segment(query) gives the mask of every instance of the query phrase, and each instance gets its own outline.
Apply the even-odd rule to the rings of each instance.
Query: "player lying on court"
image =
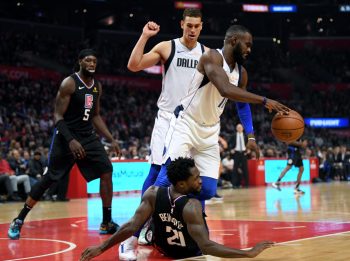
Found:
[[[120,227],[120,230],[99,245],[87,248],[81,255],[80,261],[88,260],[101,254],[113,246],[121,242],[135,233],[149,218],[153,218],[152,244],[161,252],[168,257],[176,259],[185,258],[202,255],[202,254],[229,258],[234,258],[255,257],[264,250],[274,245],[274,243],[269,241],[262,241],[249,250],[243,250],[231,248],[217,243],[209,239],[209,234],[205,219],[203,215],[201,203],[196,199],[187,197],[188,194],[198,194],[201,189],[202,183],[199,171],[196,166],[193,159],[185,158],[178,158],[170,163],[168,167],[167,174],[171,184],[169,188],[152,186],[144,193],[142,200],[134,215],[130,220]]]

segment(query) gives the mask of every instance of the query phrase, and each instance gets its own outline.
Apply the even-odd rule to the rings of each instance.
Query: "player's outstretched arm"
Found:
[[[226,73],[222,68],[223,60],[222,56],[215,50],[211,49],[210,51],[203,54],[200,59],[199,63],[197,67],[200,72],[206,75],[218,90],[222,96],[231,100],[241,102],[245,102],[264,105],[270,111],[274,110],[278,112],[284,113],[288,113],[290,109],[284,105],[278,102],[256,94],[249,92],[238,87],[230,83],[228,77]]]
[[[154,211],[156,196],[158,187],[151,186],[143,195],[141,203],[137,209],[133,217],[126,223],[121,226],[119,230],[106,240],[99,245],[90,247],[84,250],[80,257],[80,261],[90,260],[95,257],[100,255],[107,250],[117,244],[132,236],[136,232],[141,228],[146,221],[150,218]]]
[[[271,247],[274,243],[269,241],[259,242],[256,246],[249,250],[243,250],[231,248],[225,246],[217,243],[209,239],[209,235],[206,228],[202,214],[202,209],[201,205],[199,201],[195,199],[191,199],[184,208],[183,216],[185,223],[186,221],[188,231],[191,236],[196,242],[201,250],[203,254],[215,256],[220,257],[233,258],[254,257],[256,256],[265,249]]]

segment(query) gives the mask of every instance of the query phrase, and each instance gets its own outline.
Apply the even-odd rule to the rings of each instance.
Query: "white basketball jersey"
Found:
[[[200,57],[204,51],[204,46],[197,42],[196,47],[190,50],[186,46],[181,43],[179,38],[171,41],[171,53],[167,61],[163,66],[163,71],[162,90],[159,98],[157,104],[159,109],[167,111],[173,113],[175,108],[179,105],[181,100],[184,96],[188,94],[189,87],[194,73]]]
[[[196,71],[191,82],[189,93],[182,99],[181,103],[184,109],[184,113],[187,114],[199,124],[206,126],[212,126],[216,124],[220,121],[220,117],[224,109],[227,99],[221,96],[217,88],[210,82],[208,78],[197,70]],[[223,56],[222,51],[218,49],[218,52],[222,55],[223,61],[223,70],[227,73],[230,83],[231,83],[237,86],[240,80],[240,66],[236,63],[235,67],[230,73],[230,69]]]

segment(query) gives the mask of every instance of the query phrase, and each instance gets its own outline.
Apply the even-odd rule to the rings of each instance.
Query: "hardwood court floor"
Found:
[[[234,190],[219,190],[220,194],[224,196],[224,202],[207,205],[208,224],[210,229],[210,236],[212,240],[237,248],[248,248],[262,240],[271,240],[277,242],[276,246],[267,250],[253,260],[309,260],[314,261],[325,260],[350,260],[350,182],[335,183],[303,185],[302,189],[307,193],[302,196],[294,196],[292,186],[282,187],[282,191],[278,191],[270,187],[262,187]],[[107,237],[98,235],[98,229],[101,218],[101,202],[99,198],[72,200],[68,202],[40,202],[29,215],[23,228],[21,239],[14,241],[7,239],[7,230],[9,222],[18,212],[24,203],[12,203],[0,204],[0,260],[78,260],[82,250],[88,246],[99,243]],[[113,218],[120,224],[124,223],[132,214],[139,202],[139,196],[134,194],[113,197]],[[138,260],[168,260],[150,247],[139,247]],[[117,247],[116,246],[94,260],[118,260]],[[208,256],[187,260],[229,260]]]

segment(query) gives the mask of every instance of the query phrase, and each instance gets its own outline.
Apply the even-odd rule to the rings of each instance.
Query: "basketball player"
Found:
[[[274,110],[281,113],[287,113],[290,109],[276,101],[246,91],[246,88],[248,79],[247,72],[242,66],[243,62],[251,52],[252,44],[252,36],[248,29],[239,25],[233,25],[227,31],[225,36],[223,48],[216,50],[212,49],[202,55],[197,66],[191,85],[189,93],[182,99],[181,103],[176,109],[174,115],[177,119],[173,131],[169,131],[167,135],[166,148],[166,153],[163,159],[165,164],[162,168],[155,183],[156,186],[166,186],[170,185],[166,173],[166,166],[171,161],[179,157],[185,157],[190,153],[194,159],[200,172],[203,184],[201,192],[198,198],[202,201],[209,199],[215,195],[219,170],[220,160],[218,139],[220,128],[220,117],[228,99],[238,102],[244,107],[247,102],[264,105],[270,111]],[[254,137],[248,135],[248,139],[256,141]]]
[[[163,68],[162,90],[157,103],[159,109],[155,121],[150,144],[151,150],[150,159],[151,167],[148,176],[143,185],[142,194],[146,191],[148,187],[154,184],[161,167],[166,133],[169,128],[170,120],[175,108],[183,97],[187,94],[190,82],[200,57],[204,51],[209,49],[198,42],[198,38],[202,29],[202,12],[198,9],[185,9],[183,13],[183,18],[181,21],[181,26],[183,33],[181,38],[161,42],[154,46],[148,53],[144,53],[144,49],[147,42],[150,38],[158,34],[160,30],[160,26],[154,22],[149,22],[144,26],[143,31],[130,56],[128,64],[128,69],[134,72],[140,71],[151,66],[161,63]]]
[[[194,194],[199,193],[202,184],[198,169],[196,167],[193,159],[183,158],[179,158],[170,163],[167,174],[171,184],[169,188],[151,186],[144,194],[140,205],[137,209],[133,217],[127,222],[112,236],[97,246],[87,248],[81,255],[80,261],[90,260],[94,257],[98,256],[113,246],[130,236],[140,228],[146,220],[152,216],[154,226],[152,243],[162,253],[172,259],[188,258],[203,254],[229,258],[235,258],[254,257],[264,250],[273,246],[273,242],[267,241],[260,242],[250,250],[241,250],[227,247],[210,240],[205,219],[203,215],[201,204],[198,200],[187,196],[190,193]]]
[[[96,131],[107,139],[113,149],[120,155],[120,150],[118,144],[114,139],[100,116],[100,99],[102,92],[102,87],[100,83],[94,79],[94,76],[97,63],[97,59],[95,51],[91,49],[85,49],[80,52],[78,57],[79,67],[79,71],[71,75],[63,80],[56,97],[54,115],[55,127],[48,160],[48,168],[42,179],[34,185],[29,195],[23,208],[11,224],[8,233],[9,238],[14,239],[19,239],[21,230],[24,220],[27,215],[51,184],[69,174],[72,167],[76,163],[87,182],[95,179],[100,178],[100,192],[102,200],[103,210],[103,221],[100,226],[100,234],[112,234],[120,227],[111,220],[112,182],[112,167],[105,150],[95,132]]]
[[[304,141],[297,141],[289,143],[287,153],[288,153],[287,166],[284,168],[276,182],[272,183],[273,184],[271,185],[280,191],[281,190],[280,185],[280,183],[283,178],[286,174],[292,167],[293,165],[299,169],[296,183],[295,185],[294,194],[299,195],[306,193],[299,188],[302,176],[304,169],[301,152],[300,150],[303,148],[306,148],[307,144],[307,140],[302,140]]]
[[[151,148],[150,161],[151,165],[149,173],[143,184],[142,190],[142,194],[147,190],[149,186],[153,185],[161,168],[164,145],[166,134],[169,128],[171,116],[182,98],[187,94],[190,81],[200,57],[204,51],[209,49],[198,42],[198,38],[202,29],[202,12],[198,9],[184,9],[183,16],[180,24],[183,31],[182,37],[167,41],[163,41],[154,46],[148,53],[144,53],[144,49],[147,42],[150,38],[158,34],[160,30],[160,26],[154,22],[149,22],[144,26],[143,31],[130,56],[128,64],[128,69],[134,72],[136,72],[160,63],[162,64],[163,71],[162,90],[157,105],[159,109],[155,121],[154,127],[152,132],[150,148]],[[144,235],[147,226],[141,232],[138,240],[140,244],[147,244]],[[123,252],[119,254],[123,257]]]

